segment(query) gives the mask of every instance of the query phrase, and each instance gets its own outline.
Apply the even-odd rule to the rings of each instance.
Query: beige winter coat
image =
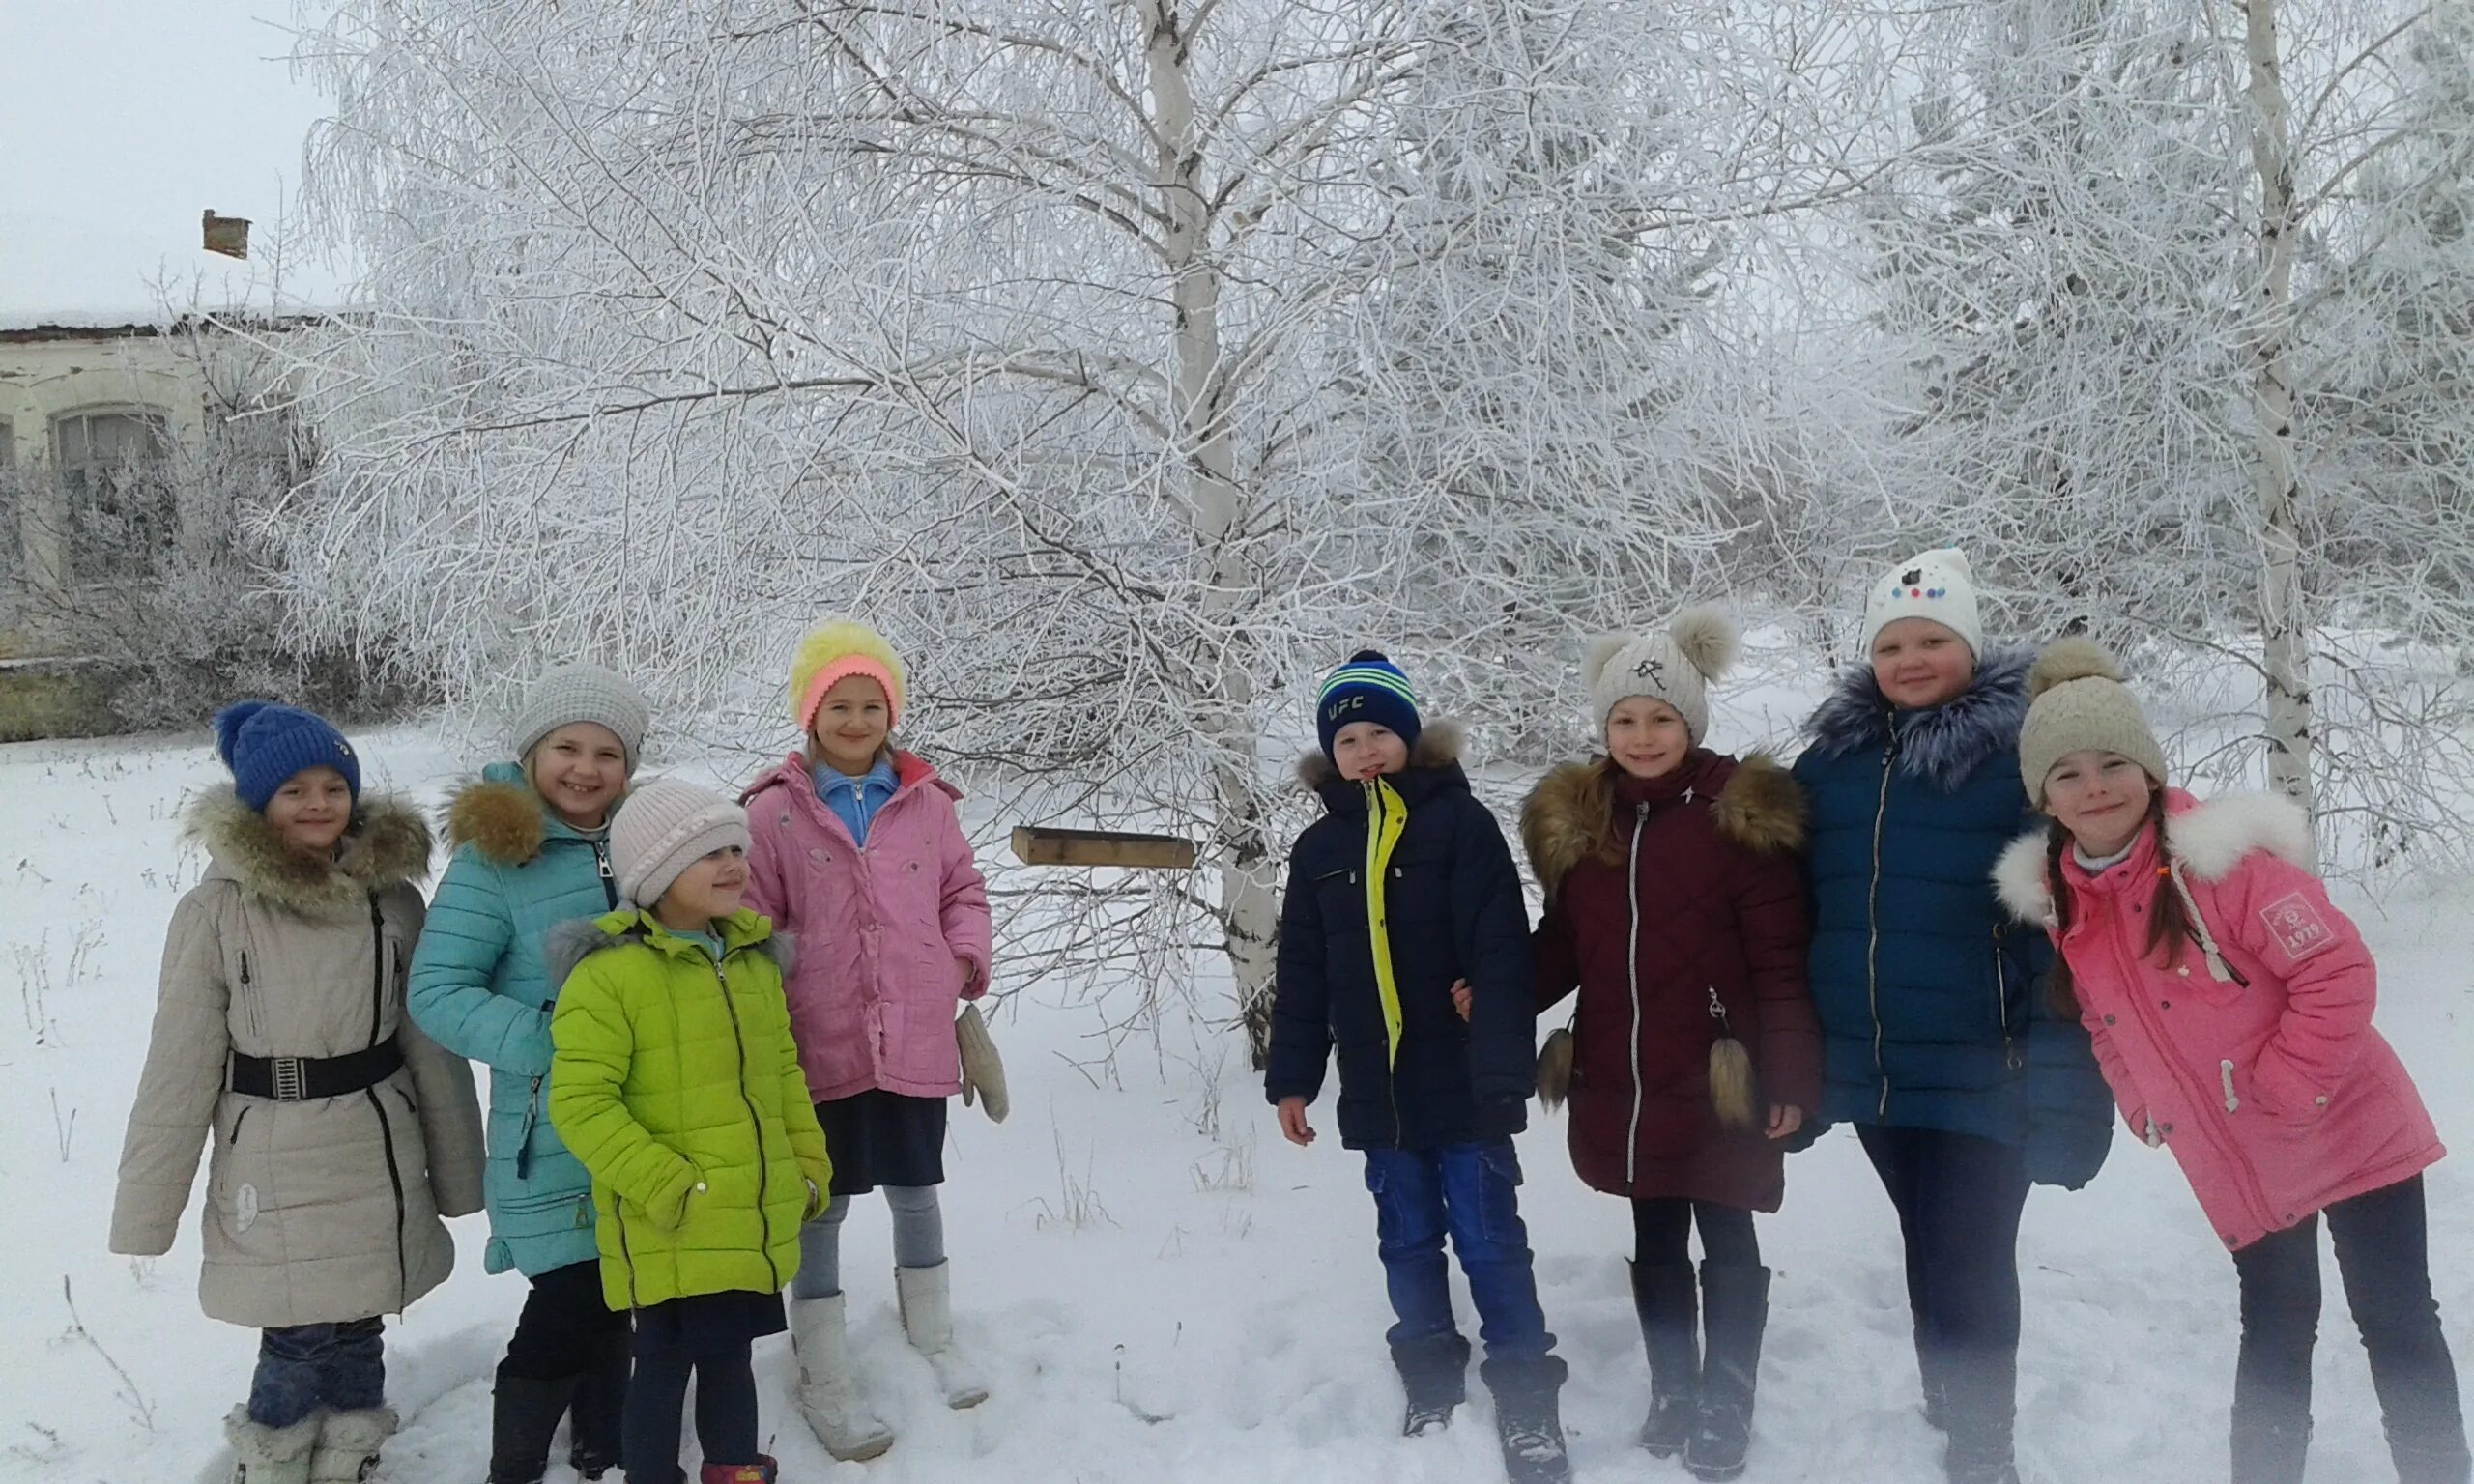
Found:
[[[157,1016],[123,1151],[109,1245],[116,1254],[158,1256],[171,1247],[210,1128],[215,1135],[203,1225],[202,1306],[210,1317],[257,1327],[346,1321],[400,1310],[448,1276],[454,1248],[441,1218],[480,1210],[482,1151],[479,1111],[470,1067],[422,1036],[403,1010],[407,965],[424,915],[416,882],[426,874],[431,840],[418,813],[398,801],[368,798],[337,862],[309,861],[285,848],[267,822],[225,788],[199,801],[187,823],[213,860],[203,879],[177,905],[168,930]],[[406,1065],[375,1087],[338,1097],[285,1102],[229,1091],[230,1055],[330,1057],[360,1051],[390,1035],[399,1039]]]

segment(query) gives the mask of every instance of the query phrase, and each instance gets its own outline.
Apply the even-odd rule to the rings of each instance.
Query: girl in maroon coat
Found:
[[[1701,1479],[1733,1479],[1744,1467],[1770,1274],[1761,1264],[1751,1212],[1776,1212],[1783,1196],[1783,1146],[1821,1097],[1821,1045],[1804,978],[1808,928],[1797,859],[1803,838],[1802,797],[1786,771],[1761,756],[1738,760],[1699,746],[1708,721],[1706,687],[1733,655],[1735,629],[1713,610],[1683,612],[1666,634],[1597,641],[1583,667],[1605,755],[1550,773],[1524,808],[1523,838],[1548,904],[1535,942],[1540,1009],[1579,990],[1571,1033],[1570,1146],[1577,1173],[1593,1187],[1632,1201],[1636,1237],[1633,1288],[1651,1367],[1652,1407],[1639,1442],[1659,1457],[1681,1453]],[[1697,1224],[1705,1252],[1697,1293],[1688,1238]],[[1707,1363],[1703,1362],[1696,1307],[1706,1307]]]

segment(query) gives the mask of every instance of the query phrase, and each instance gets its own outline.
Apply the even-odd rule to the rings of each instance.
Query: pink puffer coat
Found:
[[[2070,907],[2068,928],[2058,937],[2103,1072],[2134,1132],[2161,1139],[2182,1166],[2205,1213],[2229,1247],[2237,1249],[2340,1201],[2409,1178],[2445,1153],[2402,1063],[2372,1025],[2376,969],[2353,924],[2331,904],[2321,883],[2304,868],[2312,842],[2301,810],[2281,797],[2248,795],[2202,805],[2179,791],[2169,794],[2166,833],[2207,940],[2162,960],[2144,952],[2154,892],[2174,889],[2162,875],[2154,831],[2143,836],[2127,859],[2091,877],[2067,854],[2061,869]],[[2045,838],[2040,834],[2016,842],[1996,870],[2003,899],[2021,918],[2053,928]]]
[[[800,941],[785,992],[810,1095],[818,1101],[840,1099],[874,1088],[909,1096],[942,1098],[960,1092],[960,1068],[954,1025],[960,999],[979,997],[988,986],[992,927],[985,888],[954,809],[961,793],[912,754],[896,753],[897,790],[871,820],[864,849],[816,794],[808,762],[795,753],[745,793],[752,836],[747,904]],[[959,982],[957,957],[970,964],[968,986]]]

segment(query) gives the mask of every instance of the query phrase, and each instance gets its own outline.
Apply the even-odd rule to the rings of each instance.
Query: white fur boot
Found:
[[[950,1300],[950,1262],[925,1268],[896,1268],[897,1290],[907,1337],[915,1350],[928,1358],[950,1407],[959,1410],[977,1406],[989,1397],[986,1383],[953,1347]]]
[[[324,1413],[309,1462],[308,1484],[358,1484],[370,1478],[375,1470],[382,1446],[397,1431],[398,1417],[392,1408],[380,1408]]]
[[[320,1418],[317,1413],[287,1428],[273,1428],[250,1421],[245,1405],[235,1408],[225,1420],[225,1432],[235,1455],[232,1484],[307,1484],[310,1474],[310,1455],[319,1432]]]
[[[790,1319],[798,1367],[797,1400],[802,1415],[825,1450],[838,1461],[862,1461],[877,1458],[892,1446],[896,1435],[863,1406],[853,1378],[847,1338],[845,1295],[791,1300]]]

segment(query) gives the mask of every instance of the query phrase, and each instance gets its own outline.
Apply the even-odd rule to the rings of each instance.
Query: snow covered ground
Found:
[[[768,1429],[789,1479],[1078,1481],[1485,1481],[1500,1478],[1482,1405],[1440,1440],[1399,1441],[1371,1218],[1356,1160],[1329,1137],[1308,1152],[1285,1146],[1233,1045],[1213,1065],[1128,1051],[1113,1088],[1075,1068],[1090,1019],[1018,1002],[995,1027],[1013,1075],[1014,1116],[1004,1127],[957,1108],[945,1201],[963,1341],[984,1356],[996,1394],[974,1413],[946,1413],[899,1334],[882,1207],[861,1206],[845,1253],[866,1389],[903,1438],[875,1465],[834,1465],[810,1441],[787,1401],[791,1360],[783,1340],[759,1348]],[[201,737],[0,747],[0,974],[17,988],[0,1030],[0,1475],[55,1481],[209,1480],[225,1466],[217,1419],[245,1389],[254,1337],[197,1313],[195,1216],[170,1257],[135,1263],[102,1251],[119,1141],[148,1029],[162,926],[201,863],[173,845],[183,794],[222,777]],[[2167,1156],[2120,1139],[2102,1177],[2082,1193],[2036,1192],[2021,1252],[2028,1293],[2020,1434],[2023,1472],[2035,1484],[2220,1480],[2235,1331],[2233,1273]],[[1788,1209],[1762,1228],[1777,1287],[1750,1481],[1871,1484],[1938,1478],[1936,1440],[1917,1413],[1894,1221],[1852,1137],[1840,1131],[1791,1163]],[[1541,1117],[1523,1142],[1525,1203],[1548,1315],[1574,1371],[1565,1411],[1582,1480],[1686,1478],[1630,1446],[1647,1385],[1625,1277],[1626,1212],[1570,1176],[1560,1119]],[[384,1470],[389,1480],[475,1484],[485,1475],[490,1371],[520,1298],[520,1280],[482,1274],[480,1216],[458,1221],[459,1272],[389,1331],[390,1392],[409,1420]],[[2417,1075],[2447,1139],[2474,1139],[2474,988],[2461,942],[2474,881],[2447,880],[2351,908],[2364,918],[2386,971],[2380,1023]],[[2312,1480],[2390,1478],[2366,1369],[2330,1271]],[[2438,1283],[2460,1352],[2474,1351],[2474,1195],[2453,1160],[2431,1177]],[[400,731],[367,740],[377,783],[435,799],[464,768],[437,737]],[[1509,807],[1512,781],[1486,787]]]

